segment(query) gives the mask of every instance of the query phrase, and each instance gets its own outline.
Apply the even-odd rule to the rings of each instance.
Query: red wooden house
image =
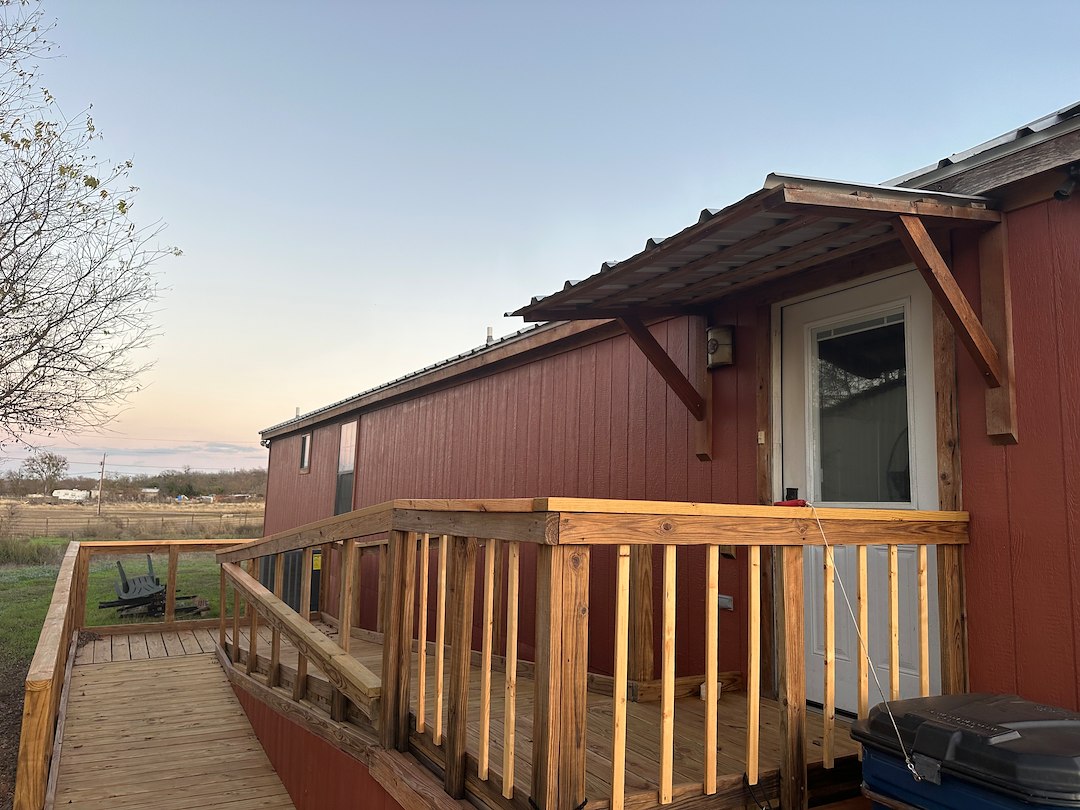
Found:
[[[163,629],[193,631],[191,652],[212,646],[295,807],[478,807],[514,810],[818,805],[857,794],[861,771],[847,723],[882,699],[973,690],[1009,693],[1080,710],[1080,464],[1080,105],[1075,105],[881,186],[772,175],[761,189],[616,263],[516,311],[537,326],[261,432],[270,454],[265,538],[219,552],[223,614],[216,639],[167,602]],[[90,556],[118,551],[117,543],[70,548],[27,684],[16,808],[37,810],[65,792],[65,770],[46,787],[49,767],[60,762],[69,665],[84,618]],[[215,548],[215,541],[163,541],[138,550],[169,553],[169,593],[181,553]],[[133,659],[150,642],[105,638],[91,651]],[[222,675],[199,669],[200,684]],[[277,784],[262,770],[257,785]]]

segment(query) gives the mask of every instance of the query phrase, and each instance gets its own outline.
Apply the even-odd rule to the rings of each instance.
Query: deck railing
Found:
[[[161,631],[187,630],[217,624],[217,619],[176,620],[176,586],[181,555],[199,552],[214,552],[225,547],[236,547],[238,540],[91,541],[69,543],[61,563],[52,598],[26,678],[13,810],[40,810],[50,804],[55,782],[55,767],[63,737],[63,707],[66,700],[66,688],[79,639],[79,630],[86,628],[86,609],[90,591],[90,563],[93,556],[168,554],[166,594],[163,619],[143,622],[129,622],[88,628],[100,635],[127,633],[139,628]]]
[[[868,639],[867,551],[881,545],[889,560],[888,643],[891,698],[899,694],[900,588],[914,590],[918,606],[919,690],[930,688],[928,547],[936,544],[941,568],[940,624],[947,630],[961,624],[953,580],[959,546],[967,541],[966,513],[712,505],[552,498],[481,501],[396,501],[316,523],[219,554],[226,564],[320,546],[339,543],[338,640],[333,652],[307,647],[311,627],[287,610],[275,595],[231,564],[223,574],[275,629],[267,682],[275,683],[278,630],[325,671],[337,699],[357,702],[383,748],[413,751],[442,773],[446,792],[458,799],[467,795],[490,806],[578,807],[586,797],[588,693],[601,680],[587,671],[589,633],[614,634],[614,676],[604,681],[610,696],[610,795],[589,799],[612,808],[674,803],[691,796],[721,794],[735,802],[747,800],[742,779],[786,808],[807,805],[807,723],[804,657],[804,549],[831,543],[823,555],[824,709],[820,724],[823,768],[836,764],[835,663],[836,606],[834,551],[847,545],[855,548],[857,626],[862,639]],[[731,551],[745,559],[746,714],[743,774],[717,765],[720,684],[732,675],[718,672],[720,559]],[[705,673],[701,676],[675,677],[677,570],[680,554],[703,554],[706,571],[701,620]],[[349,640],[356,620],[359,559],[365,548],[380,555],[380,634],[366,634],[383,645],[381,679],[362,667],[364,689],[347,678]],[[627,790],[627,704],[659,686],[658,791]],[[775,597],[775,647],[780,749],[778,768],[762,771],[762,583]],[[632,580],[631,559],[654,546],[662,547],[661,676],[657,684],[634,657],[652,654],[633,626],[651,613],[651,586]],[[679,742],[703,749],[701,779],[691,784],[676,778],[675,698],[688,694],[687,684],[704,689],[705,720],[698,739]],[[590,551],[601,546],[616,547],[614,626],[602,627],[589,617]],[[525,612],[535,621],[531,744],[523,757],[520,743],[518,679],[519,619]],[[962,650],[942,644],[943,688],[955,691]],[[899,582],[898,547],[916,546],[918,564],[915,582]],[[859,665],[859,714],[869,707],[867,668]],[[522,553],[528,545],[534,582],[522,582]],[[493,694],[493,667],[504,672],[501,695]],[[434,599],[434,638],[429,637],[429,600]],[[501,728],[493,733],[492,708],[500,708]],[[535,590],[535,604],[522,604],[520,594]],[[479,606],[479,644],[474,646],[474,617]],[[256,650],[249,650],[248,668],[259,666]]]

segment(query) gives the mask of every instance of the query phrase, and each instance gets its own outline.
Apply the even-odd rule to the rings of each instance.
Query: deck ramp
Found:
[[[72,806],[87,810],[191,810],[204,807],[231,810],[295,807],[268,759],[214,655],[204,653],[172,657],[78,665],[73,668],[55,794],[55,808]]]

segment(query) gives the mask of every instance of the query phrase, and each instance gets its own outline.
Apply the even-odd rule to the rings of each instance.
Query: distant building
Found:
[[[148,487],[140,489],[139,494],[139,498],[142,500],[149,500],[156,499],[160,494],[160,489],[157,487]]]
[[[69,502],[82,503],[90,500],[92,496],[90,491],[77,489],[57,489],[52,492],[52,497],[62,502]]]

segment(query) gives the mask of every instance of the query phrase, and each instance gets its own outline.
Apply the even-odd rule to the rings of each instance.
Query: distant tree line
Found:
[[[146,500],[143,490],[157,487],[159,499],[175,500],[179,495],[188,498],[210,495],[246,495],[264,497],[266,492],[267,470],[258,468],[208,472],[185,467],[179,470],[170,470],[150,475],[106,475],[103,497],[104,502]],[[38,453],[28,458],[20,468],[7,471],[0,481],[0,496],[12,498],[24,498],[32,494],[47,494],[56,489],[79,489],[97,492],[98,477],[90,475],[68,475],[66,457],[51,453]]]

